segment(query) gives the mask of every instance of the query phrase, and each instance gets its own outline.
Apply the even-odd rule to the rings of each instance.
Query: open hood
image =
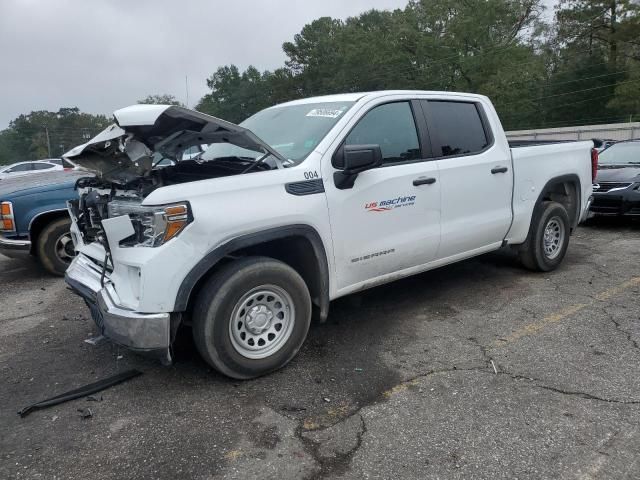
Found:
[[[77,146],[62,156],[76,166],[89,170],[105,180],[117,183],[126,183],[149,173],[158,159],[165,158],[180,162],[183,152],[194,146],[217,143],[226,143],[264,154],[271,154],[280,160],[284,160],[277,152],[250,131],[237,125],[202,113],[178,106],[162,105],[134,105],[114,112],[115,123],[84,144]]]

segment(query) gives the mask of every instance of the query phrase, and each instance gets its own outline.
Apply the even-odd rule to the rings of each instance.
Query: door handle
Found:
[[[415,186],[426,185],[430,185],[435,183],[437,179],[430,177],[431,178],[421,177],[414,180],[413,181],[413,185]]]
[[[509,170],[508,169],[507,167],[494,167],[491,171],[492,174],[505,173]]]

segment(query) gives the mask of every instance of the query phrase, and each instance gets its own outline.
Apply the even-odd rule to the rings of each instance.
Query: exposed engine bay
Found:
[[[142,201],[154,190],[166,186],[208,179],[242,174],[249,167],[255,164],[254,171],[267,170],[274,168],[270,162],[262,162],[256,165],[254,160],[238,158],[223,158],[203,163],[196,160],[183,160],[172,166],[152,170],[145,176],[141,176],[122,184],[115,183],[98,177],[82,177],[75,184],[79,195],[77,200],[73,200],[69,203],[85,243],[96,241],[105,242],[100,238],[101,220],[127,214],[131,217],[136,234],[128,240],[130,245],[146,245],[143,235],[147,226],[140,217],[142,213],[154,207],[142,207]]]
[[[116,122],[88,142],[73,149],[63,156],[69,163],[96,175],[79,179],[75,186],[80,198],[70,202],[70,209],[84,243],[99,241],[108,249],[107,241],[102,234],[101,221],[128,214],[131,219],[135,233],[121,242],[119,246],[158,246],[185,227],[191,217],[188,203],[166,206],[143,206],[142,202],[154,190],[166,186],[283,167],[288,161],[249,130],[223,120],[177,106],[155,105],[141,105],[120,110],[113,114]],[[202,154],[190,158],[184,153],[195,147],[210,155],[204,159]]]

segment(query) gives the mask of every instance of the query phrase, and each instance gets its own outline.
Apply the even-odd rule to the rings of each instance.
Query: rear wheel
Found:
[[[193,329],[194,341],[199,352],[205,361],[222,373],[233,378],[244,379],[256,377],[283,367],[296,355],[307,335],[311,318],[311,300],[306,284],[297,272],[283,262],[264,257],[248,257],[225,266],[208,280],[197,297],[193,312]]]
[[[36,249],[39,260],[45,269],[49,272],[55,275],[63,275],[76,253],[72,240],[70,232],[71,221],[67,218],[63,218],[53,221],[44,227],[37,239]]]
[[[548,201],[543,203],[535,210],[528,238],[521,248],[519,256],[524,266],[534,271],[551,271],[558,267],[564,258],[568,247],[570,232],[570,220],[565,207],[557,202]]]

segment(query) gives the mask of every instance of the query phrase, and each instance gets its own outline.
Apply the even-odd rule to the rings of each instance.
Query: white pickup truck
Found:
[[[473,94],[420,91],[384,91],[309,98],[268,108],[237,125],[177,106],[135,105],[114,113],[116,123],[88,142],[66,153],[67,160],[96,174],[77,182],[79,198],[69,203],[73,237],[78,254],[66,273],[66,282],[85,299],[104,337],[134,350],[159,354],[163,361],[171,361],[171,345],[180,324],[191,325],[195,344],[204,359],[223,374],[240,379],[255,377],[284,366],[295,356],[305,339],[312,317],[324,322],[332,299],[504,247],[516,248],[526,268],[548,272],[558,266],[565,255],[571,233],[588,211],[597,158],[591,141],[511,148],[489,98]],[[182,152],[208,145],[204,154],[185,159]],[[152,168],[166,158],[176,163],[165,168]]]

